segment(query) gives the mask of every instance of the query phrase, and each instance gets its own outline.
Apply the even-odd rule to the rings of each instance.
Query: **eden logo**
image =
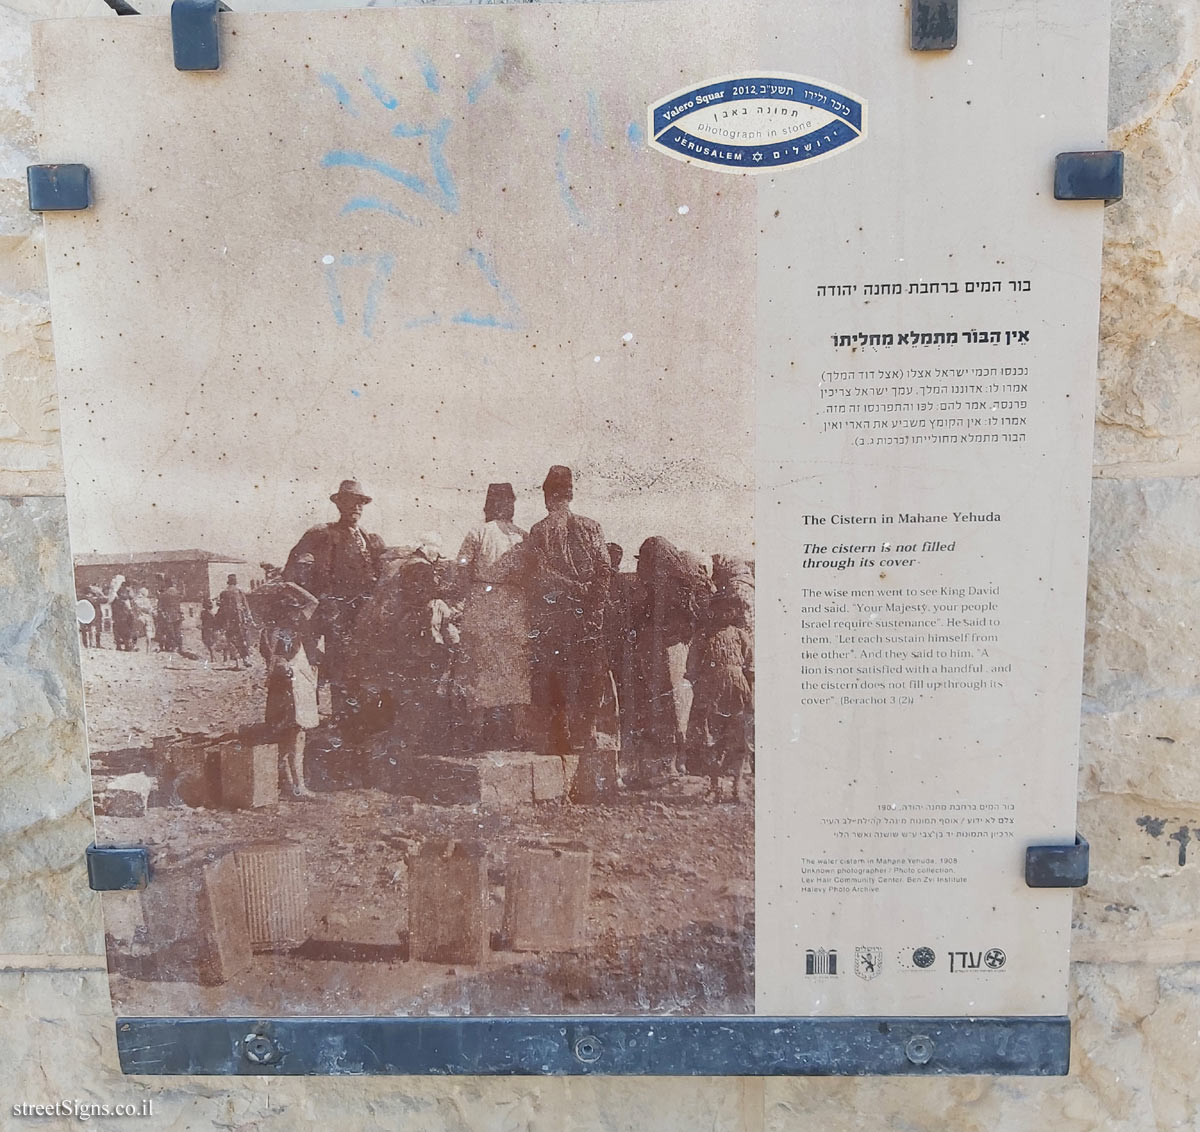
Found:
[[[1005,966],[1007,956],[1001,948],[992,948],[985,951],[949,951],[951,973],[987,971],[999,971]]]

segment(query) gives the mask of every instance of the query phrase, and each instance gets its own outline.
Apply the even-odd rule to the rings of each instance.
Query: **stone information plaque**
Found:
[[[670,0],[219,15],[220,69],[176,71],[166,17],[49,21],[36,26],[42,160],[88,166],[91,206],[45,215],[99,845],[148,848],[149,885],[104,896],[111,990],[119,1016],[740,1016],[1049,1019],[1065,1013],[1071,893],[1025,886],[1026,848],[1073,842],[1102,203],[1054,199],[1055,155],[1104,145],[1109,11],[1100,0],[1020,0],[964,14],[954,50],[914,52],[905,5]]]

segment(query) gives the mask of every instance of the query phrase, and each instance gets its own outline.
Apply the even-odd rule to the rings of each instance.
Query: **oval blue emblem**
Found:
[[[852,146],[866,137],[866,101],[821,81],[793,75],[760,73],[717,79],[676,92],[649,107],[649,145],[677,159],[729,172],[757,173],[822,158]]]

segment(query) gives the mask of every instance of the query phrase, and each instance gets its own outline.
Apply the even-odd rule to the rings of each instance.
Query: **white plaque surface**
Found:
[[[1102,204],[1053,199],[1054,155],[1104,146],[1109,10],[1101,0],[1025,0],[965,13],[955,51],[912,53],[903,5],[665,2],[220,15],[222,69],[194,75],[173,70],[168,21],[147,17],[37,25],[42,160],[89,166],[94,206],[46,218],[77,586],[95,614],[81,633],[100,841],[149,845],[156,875],[146,892],[105,898],[114,1002],[128,1013],[647,1013],[849,1015],[1061,1015],[1066,1003],[1070,893],[1024,886],[1025,847],[1073,840]],[[567,477],[586,526],[556,526],[551,498]],[[511,485],[516,515],[492,509]]]

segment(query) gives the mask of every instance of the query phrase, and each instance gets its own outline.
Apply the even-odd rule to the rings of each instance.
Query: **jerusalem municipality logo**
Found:
[[[771,171],[839,153],[866,138],[866,100],[823,82],[792,75],[759,73],[713,80],[677,92],[649,107],[650,146],[677,159],[725,171],[749,173]]]

